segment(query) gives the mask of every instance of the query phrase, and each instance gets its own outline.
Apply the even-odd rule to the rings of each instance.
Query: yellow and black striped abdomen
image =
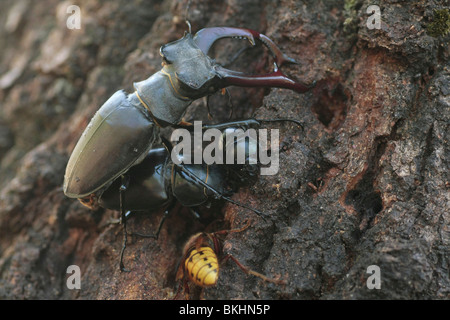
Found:
[[[203,287],[212,286],[216,284],[218,277],[219,268],[217,256],[211,247],[202,247],[198,249],[200,250],[193,249],[190,253],[188,257],[185,261],[185,270],[187,270],[190,279],[197,285]]]

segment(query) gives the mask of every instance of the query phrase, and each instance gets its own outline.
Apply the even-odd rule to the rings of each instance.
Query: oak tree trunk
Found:
[[[66,22],[75,12],[66,11],[70,3],[53,0],[34,1],[1,1],[0,7],[0,299],[171,299],[177,288],[175,274],[185,241],[196,232],[240,227],[250,218],[250,228],[224,238],[224,248],[243,264],[265,275],[286,279],[286,285],[270,284],[242,272],[230,259],[222,268],[217,286],[203,290],[204,299],[446,299],[450,297],[449,257],[450,235],[450,129],[449,8],[445,1],[370,1],[366,0],[304,1],[234,1],[192,0],[187,14],[194,33],[203,27],[226,26],[249,28],[264,33],[301,64],[285,66],[283,72],[307,83],[317,82],[316,87],[305,95],[281,89],[230,88],[235,117],[294,118],[302,120],[303,129],[292,124],[271,124],[264,127],[280,129],[280,171],[274,176],[261,176],[255,185],[243,189],[232,198],[252,206],[267,214],[266,222],[248,210],[223,202],[202,210],[200,220],[179,205],[174,209],[162,229],[159,240],[132,237],[125,252],[125,264],[132,272],[120,273],[118,265],[122,239],[122,227],[107,223],[119,213],[102,209],[91,211],[62,193],[65,167],[72,150],[93,114],[117,90],[133,91],[132,83],[145,79],[161,68],[160,46],[181,37],[185,31],[186,0],[112,1],[85,0],[80,5],[81,29],[69,29]],[[271,56],[260,46],[245,51],[229,68],[259,73],[271,70]],[[129,219],[129,229],[150,233],[155,229],[163,212],[157,208]],[[245,43],[241,40],[227,38],[213,47],[213,56],[225,65]],[[228,97],[217,94],[210,99],[213,123],[228,119]],[[209,120],[203,99],[191,105],[185,120]],[[81,289],[67,288],[67,269],[71,264],[81,267]],[[378,266],[381,289],[368,289],[367,282],[375,281],[370,266]],[[377,5],[381,15],[367,10],[370,5]]]

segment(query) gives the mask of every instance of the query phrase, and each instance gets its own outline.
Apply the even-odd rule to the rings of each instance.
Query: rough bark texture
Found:
[[[159,46],[182,36],[187,28],[184,19],[187,0],[111,1],[86,0],[80,2],[82,25],[80,31],[66,28],[68,2],[49,0],[36,2],[23,0],[0,2],[0,191],[0,299],[164,299],[174,297],[176,268],[184,243],[191,234],[207,229],[237,228],[251,218],[250,228],[225,238],[225,250],[256,271],[286,279],[286,286],[270,284],[245,274],[230,261],[222,267],[218,286],[203,291],[206,299],[448,299],[450,295],[449,260],[450,232],[450,93],[448,1],[370,1],[366,0],[326,1],[232,1],[193,0],[188,15],[194,32],[204,27],[225,26],[252,28],[269,36],[288,54],[302,63],[283,69],[290,75],[306,82],[318,81],[315,89],[303,95],[280,89],[231,88],[236,116],[247,117],[253,114],[261,118],[291,117],[303,120],[304,130],[290,124],[278,124],[271,126],[280,129],[280,171],[276,176],[261,176],[256,184],[236,194],[232,199],[250,204],[269,215],[266,222],[245,210],[229,204],[220,204],[204,211],[201,219],[196,221],[186,209],[176,208],[164,225],[159,240],[132,238],[125,253],[125,264],[132,272],[119,272],[118,259],[122,243],[122,228],[108,223],[118,212],[100,209],[92,212],[76,201],[65,197],[61,188],[66,164],[72,150],[91,117],[109,96],[119,89],[132,90],[132,83],[146,78],[160,68]],[[233,65],[233,69],[247,68],[256,72],[266,70],[270,64],[268,55],[260,47],[246,52]],[[156,228],[161,212],[157,211],[130,219],[130,228],[150,232]],[[225,63],[244,43],[237,40],[225,40],[214,47],[215,57]],[[69,290],[66,285],[68,265],[78,265],[81,270],[81,290]],[[366,8],[373,3],[381,7],[381,29],[368,29]],[[218,95],[211,100],[214,121],[224,120],[228,112],[224,97]],[[379,265],[381,273],[381,289],[369,290],[366,285],[369,265]],[[205,103],[199,100],[190,108],[187,119],[206,119]]]

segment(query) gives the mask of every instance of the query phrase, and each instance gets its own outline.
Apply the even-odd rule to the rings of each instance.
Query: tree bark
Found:
[[[205,299],[446,299],[450,298],[449,256],[450,234],[450,133],[449,8],[440,1],[371,1],[365,0],[327,1],[234,1],[192,0],[187,14],[194,33],[203,27],[226,26],[255,29],[270,37],[287,54],[301,63],[284,67],[282,71],[309,84],[317,80],[316,88],[304,94],[278,89],[231,88],[235,117],[294,118],[302,120],[304,130],[292,124],[271,124],[264,127],[280,129],[280,171],[274,176],[261,176],[255,185],[242,189],[232,197],[267,214],[265,222],[250,211],[223,202],[203,210],[199,220],[182,207],[175,208],[163,226],[159,240],[132,238],[123,257],[129,272],[120,272],[118,263],[122,240],[122,227],[108,222],[119,214],[108,209],[89,210],[62,193],[65,166],[76,143],[93,114],[117,90],[133,91],[132,83],[145,79],[160,68],[159,46],[180,38],[187,29],[185,14],[188,0],[112,1],[85,0],[81,5],[81,29],[68,29],[66,23],[71,14],[66,11],[70,3],[53,0],[34,2],[25,0],[0,2],[0,111],[0,299],[172,299],[177,289],[175,274],[185,241],[195,232],[242,227],[248,219],[252,225],[243,232],[231,234],[224,239],[224,250],[255,271],[287,281],[285,285],[270,284],[243,272],[230,260],[222,266],[218,284],[201,292]],[[245,51],[231,66],[259,73],[271,67],[270,55],[259,47]],[[156,209],[129,219],[129,229],[150,233],[156,228],[163,211]],[[233,39],[220,41],[212,50],[216,60],[226,64],[245,42]],[[226,96],[216,95],[210,100],[213,122],[225,121],[229,112]],[[200,100],[191,105],[185,119],[208,120],[204,101]],[[81,289],[69,289],[67,267],[75,264],[81,269]],[[379,267],[381,289],[368,289],[373,265]],[[365,12],[371,4],[380,6],[380,28],[369,28],[375,12]]]

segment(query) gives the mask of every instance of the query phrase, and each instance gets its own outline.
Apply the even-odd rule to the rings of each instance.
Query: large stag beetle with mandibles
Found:
[[[134,84],[136,91],[128,95],[122,91],[117,92],[107,100],[94,116],[75,147],[67,165],[64,182],[64,193],[70,198],[83,198],[100,191],[135,164],[141,162],[159,136],[159,127],[179,124],[187,108],[193,101],[231,85],[241,86],[286,88],[301,93],[307,91],[310,87],[287,77],[278,68],[287,63],[297,63],[294,59],[287,56],[266,36],[255,31],[246,29],[223,27],[201,29],[194,36],[188,32],[181,39],[162,46],[160,51],[163,61],[163,68],[145,80]],[[225,37],[242,37],[248,39],[254,46],[256,38],[267,47],[274,57],[275,71],[261,75],[249,75],[227,69],[219,65],[206,54],[215,41]]]

